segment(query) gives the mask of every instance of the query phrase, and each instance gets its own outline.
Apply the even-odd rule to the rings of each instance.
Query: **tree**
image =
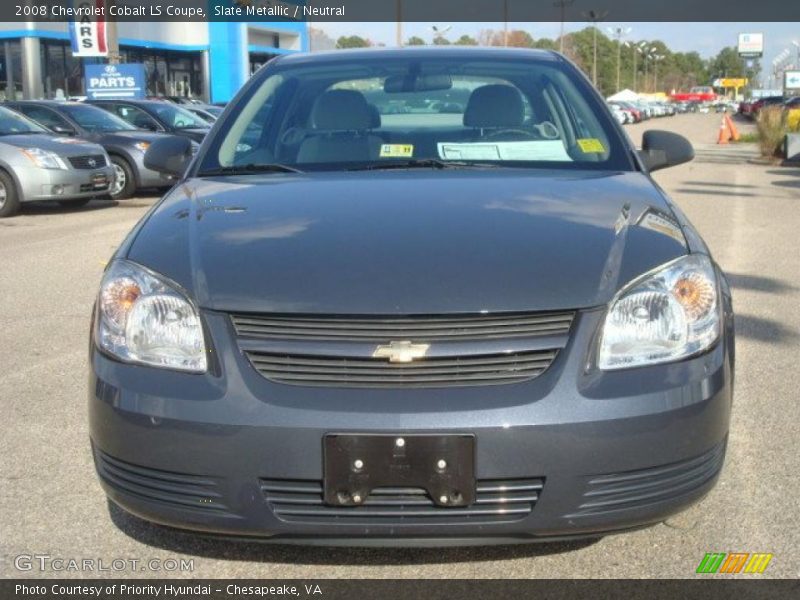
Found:
[[[406,41],[405,45],[408,46],[419,46],[426,45],[426,42],[421,38],[417,36],[412,36]]]
[[[436,45],[450,45],[450,41],[448,39],[441,35],[436,35],[433,40],[433,44]]]
[[[454,44],[462,46],[474,46],[478,45],[478,41],[470,36],[465,34],[460,37]]]
[[[343,36],[339,37],[336,44],[336,48],[340,49],[369,47],[373,44],[368,40],[356,35],[349,36]]]

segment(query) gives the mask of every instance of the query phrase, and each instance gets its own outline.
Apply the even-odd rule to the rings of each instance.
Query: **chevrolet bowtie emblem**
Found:
[[[381,345],[377,347],[373,354],[373,358],[385,358],[394,363],[409,363],[416,359],[423,358],[426,354],[430,346],[429,344],[415,344],[410,341],[393,341],[386,345]]]

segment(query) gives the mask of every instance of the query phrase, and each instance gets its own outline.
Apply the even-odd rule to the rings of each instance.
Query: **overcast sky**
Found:
[[[624,26],[632,28],[628,39],[662,40],[674,51],[697,51],[704,59],[713,56],[724,46],[736,46],[738,33],[764,32],[765,38],[765,53],[761,68],[764,73],[771,71],[771,63],[775,56],[788,47],[795,52],[793,60],[797,64],[797,48],[792,45],[793,40],[800,42],[800,24],[795,22],[779,23],[623,23],[609,22],[598,25],[604,32],[606,27]],[[395,45],[395,22],[380,23],[311,23],[315,27],[322,29],[331,37],[335,39],[342,35],[358,35],[389,46]],[[445,37],[453,41],[465,33],[476,38],[481,29],[502,29],[503,23],[403,23],[403,40],[415,34],[429,42],[432,37],[431,25],[436,25],[441,28],[451,26]],[[555,38],[559,35],[560,23],[509,23],[509,29],[522,29],[527,31],[535,38]],[[588,23],[565,23],[565,31],[575,31],[586,27]]]

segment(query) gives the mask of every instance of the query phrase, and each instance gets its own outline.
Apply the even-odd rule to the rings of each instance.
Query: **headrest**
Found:
[[[517,127],[522,125],[524,120],[524,107],[520,91],[509,85],[493,84],[477,88],[470,95],[464,115],[463,122],[465,126],[480,128]]]
[[[373,118],[366,99],[360,92],[353,90],[331,90],[322,94],[315,102],[311,115],[312,126],[316,129],[327,130],[364,130],[369,129]]]
[[[382,121],[379,109],[373,104],[368,104],[369,111],[371,116],[370,123],[370,129],[380,129]]]

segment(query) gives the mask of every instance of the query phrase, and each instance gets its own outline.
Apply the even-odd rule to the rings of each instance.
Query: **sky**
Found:
[[[762,72],[766,74],[771,71],[773,58],[785,49],[792,49],[794,65],[800,68],[796,47],[791,44],[793,40],[800,43],[800,26],[797,22],[771,23],[729,23],[709,22],[687,23],[647,23],[643,22],[631,23],[608,22],[599,24],[600,30],[605,32],[606,27],[628,27],[632,30],[626,39],[637,40],[661,40],[674,51],[686,52],[696,51],[704,58],[710,58],[724,46],[736,46],[739,33],[764,33],[765,53],[762,62]],[[335,39],[342,35],[358,35],[388,46],[395,45],[395,22],[361,23],[330,23],[312,23]],[[403,23],[403,40],[415,35],[429,41],[433,38],[431,27],[435,25],[440,28],[452,27],[445,36],[452,41],[464,34],[476,37],[482,29],[502,30],[503,23]],[[539,22],[535,23],[509,23],[509,30],[518,29],[527,30],[535,39],[559,37],[561,23],[551,23]],[[565,32],[583,29],[588,23],[564,23]]]

